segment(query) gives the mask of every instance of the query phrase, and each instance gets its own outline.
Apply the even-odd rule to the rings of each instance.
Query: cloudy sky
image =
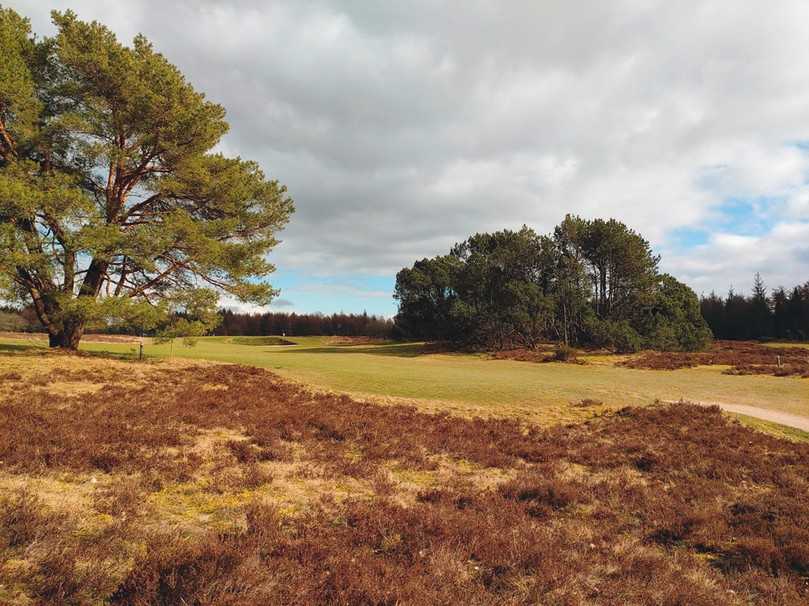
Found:
[[[73,8],[82,19],[105,22],[125,42],[141,31],[210,98],[225,105],[232,128],[222,145],[224,151],[259,161],[268,174],[288,185],[298,209],[271,258],[279,269],[272,282],[283,289],[276,310],[396,312],[391,294],[396,270],[416,259],[441,253],[473,232],[526,225],[548,232],[567,212],[620,219],[645,235],[663,257],[662,267],[701,292],[748,289],[756,270],[769,286],[809,281],[809,3],[804,0],[675,2],[650,0],[401,2],[351,1],[228,2],[128,0],[124,2],[28,0],[5,2],[30,18],[37,34],[50,34],[49,9]]]

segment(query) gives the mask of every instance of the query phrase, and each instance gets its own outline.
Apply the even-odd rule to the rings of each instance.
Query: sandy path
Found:
[[[747,405],[731,404],[721,403],[717,402],[716,405],[728,412],[741,414],[767,421],[809,432],[809,417],[771,410]],[[701,404],[711,405],[711,403],[703,403]]]
[[[720,402],[688,402],[705,406],[718,406],[723,410],[730,413],[736,413],[805,431],[809,433],[809,416],[797,415],[753,406],[737,404],[731,404]],[[663,402],[672,403],[677,403],[677,401],[671,400],[666,400]]]
[[[719,402],[690,402],[692,403],[707,406],[719,406],[723,411],[740,414],[759,419],[809,432],[809,416],[796,415],[753,406],[737,404],[730,404]],[[670,403],[676,403],[676,401],[667,401]]]

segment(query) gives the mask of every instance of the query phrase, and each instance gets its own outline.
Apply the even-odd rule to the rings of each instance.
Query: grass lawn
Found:
[[[702,367],[672,371],[639,370],[613,366],[610,357],[593,358],[585,365],[494,360],[471,354],[421,354],[417,344],[332,345],[323,337],[293,337],[294,345],[262,345],[267,340],[223,337],[206,337],[198,340],[195,346],[146,343],[146,356],[204,359],[238,363],[268,368],[285,377],[323,389],[350,393],[356,396],[382,399],[414,401],[423,408],[448,410],[460,414],[488,414],[518,416],[537,422],[553,422],[582,419],[607,408],[650,403],[658,399],[742,404],[809,416],[809,380],[766,376],[723,376],[721,367]],[[82,350],[133,356],[137,350],[133,344],[84,342]],[[0,349],[41,346],[45,343],[6,339],[0,341]],[[583,407],[571,405],[585,399],[601,401],[604,405]]]

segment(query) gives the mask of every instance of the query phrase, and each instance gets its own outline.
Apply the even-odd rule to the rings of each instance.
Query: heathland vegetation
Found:
[[[727,420],[718,409],[681,405],[628,409],[581,424],[543,429],[511,419],[469,419],[416,412],[412,407],[365,404],[344,396],[312,394],[259,369],[235,366],[148,365],[29,353],[6,359],[0,415],[0,599],[5,603],[115,604],[400,603],[472,603],[805,604],[807,597],[809,511],[806,504],[809,451],[806,446],[772,438]]]
[[[709,343],[712,335],[701,315],[698,298],[690,288],[658,270],[659,259],[643,237],[616,220],[587,220],[569,215],[550,235],[539,235],[527,226],[519,230],[477,234],[454,246],[448,255],[422,260],[397,274],[395,296],[400,304],[395,326],[407,337],[431,340],[445,340],[465,346],[486,349],[504,349],[519,346],[533,348],[542,341],[559,341],[569,345],[607,347],[624,353],[646,348],[668,350],[699,350]]]
[[[266,259],[293,207],[284,187],[266,177],[255,163],[213,152],[227,128],[223,108],[205,99],[142,35],[125,47],[102,24],[81,22],[72,12],[54,13],[55,37],[35,38],[25,18],[0,7],[0,303],[0,368],[0,604],[28,605],[479,604],[799,605],[809,603],[809,432],[809,348],[714,340],[693,290],[659,270],[659,259],[643,237],[617,220],[567,218],[547,236],[528,229],[475,234],[445,255],[419,261],[396,276],[396,321],[365,315],[242,314],[217,309],[222,292],[242,302],[267,304],[277,293],[264,279],[274,269]],[[759,279],[752,297],[704,298],[701,309],[719,337],[806,338],[806,287],[767,294]],[[83,335],[88,328],[150,336]],[[208,334],[218,324],[219,335],[185,342],[174,337]],[[16,332],[39,325],[48,337]],[[741,422],[722,414],[722,409],[746,415]]]

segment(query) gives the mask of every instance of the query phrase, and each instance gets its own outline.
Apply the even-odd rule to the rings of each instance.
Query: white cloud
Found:
[[[795,189],[787,198],[786,208],[788,213],[792,218],[797,219],[809,220],[809,186],[805,185]]]
[[[731,228],[692,252],[663,250],[672,257],[668,266],[698,287],[724,289],[731,278],[741,280],[757,269],[786,282],[809,278],[809,260],[790,229],[801,233],[809,219],[809,154],[792,143],[809,139],[809,2],[785,0],[776,3],[723,1],[676,3],[659,0],[621,0],[614,2],[413,2],[409,3],[265,2],[260,1],[179,3],[134,0],[124,3],[31,1],[10,3],[32,18],[37,31],[48,32],[47,11],[53,6],[73,7],[82,18],[102,20],[126,39],[141,30],[200,88],[227,107],[232,128],[222,147],[261,162],[266,171],[289,185],[298,209],[273,259],[278,266],[318,274],[354,272],[388,274],[419,257],[443,252],[472,232],[528,224],[547,231],[567,212],[621,218],[663,248],[674,229],[715,224],[721,204],[732,197],[781,198],[785,203],[758,207],[750,220],[777,227],[752,239],[734,239]]]
[[[785,222],[777,225],[763,236],[745,236],[728,233],[719,233],[712,235],[708,242],[680,255],[671,255],[664,263],[666,269],[687,282],[698,292],[706,293],[716,289],[721,295],[732,285],[737,292],[749,292],[752,285],[754,272],[760,272],[769,287],[784,286],[788,288],[809,281],[809,223]]]

